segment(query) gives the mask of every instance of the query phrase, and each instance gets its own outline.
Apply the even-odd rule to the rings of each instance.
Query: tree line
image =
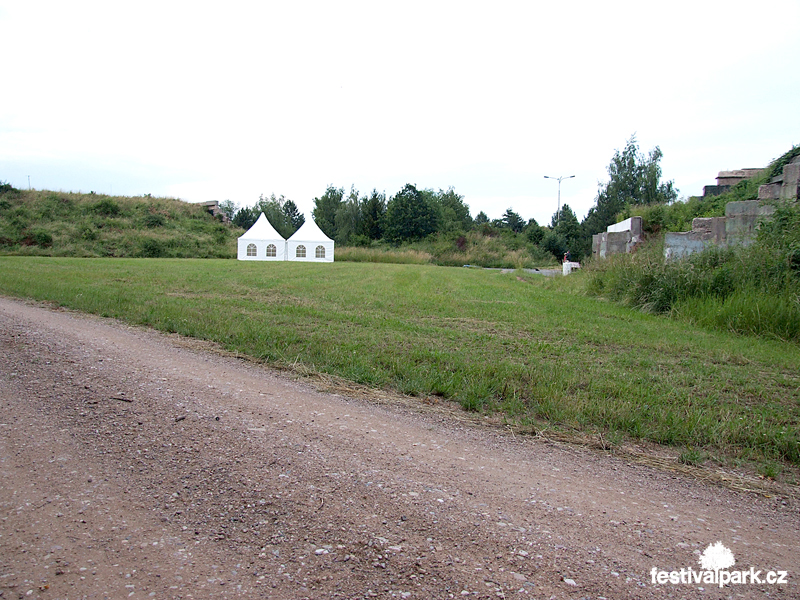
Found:
[[[457,193],[452,187],[446,190],[419,189],[416,185],[407,184],[391,198],[376,190],[362,195],[353,185],[348,192],[330,184],[321,196],[314,198],[313,218],[322,231],[339,245],[352,246],[365,246],[383,242],[394,245],[418,241],[436,235],[459,235],[476,229],[486,235],[511,234],[523,237],[529,244],[538,246],[559,259],[569,252],[576,260],[591,254],[591,236],[603,231],[617,220],[619,214],[628,207],[642,204],[671,203],[678,197],[672,181],[661,182],[661,151],[657,146],[647,155],[640,153],[636,139],[633,135],[622,151],[616,151],[608,167],[609,182],[599,185],[595,203],[582,223],[567,204],[562,205],[546,227],[538,224],[535,219],[525,220],[509,207],[501,218],[490,220],[482,210],[473,218],[463,196]],[[262,212],[281,235],[288,238],[303,224],[304,218],[293,201],[281,196],[264,197],[263,193],[253,207],[238,207],[228,200],[220,203],[221,210],[227,214],[234,224],[248,229]]]

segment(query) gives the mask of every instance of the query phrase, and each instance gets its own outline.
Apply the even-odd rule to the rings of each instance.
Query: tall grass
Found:
[[[469,265],[493,268],[530,268],[557,264],[553,255],[532,243],[522,234],[515,233],[509,230],[495,231],[493,235],[487,235],[478,229],[467,232],[455,232],[439,233],[420,241],[405,244],[399,248],[383,243],[377,243],[370,247],[336,247],[336,261],[367,262],[382,262],[404,264],[431,264],[443,266],[458,266]]]
[[[240,229],[224,225],[214,218],[202,207],[170,198],[137,197],[133,198],[100,195],[29,190],[8,190],[0,195],[0,253],[33,256],[124,257],[168,257],[233,258],[236,254],[236,238],[242,233]]]
[[[795,204],[780,204],[771,220],[762,223],[756,243],[746,247],[719,248],[713,247],[679,261],[664,261],[661,240],[657,238],[641,251],[630,255],[620,255],[591,264],[587,270],[587,291],[622,302],[632,307],[655,313],[667,313],[697,325],[744,334],[765,336],[800,342],[800,207]]]
[[[432,258],[430,254],[418,250],[408,249],[398,249],[362,247],[337,247],[335,251],[335,261],[360,262],[384,263],[407,264],[430,264]]]

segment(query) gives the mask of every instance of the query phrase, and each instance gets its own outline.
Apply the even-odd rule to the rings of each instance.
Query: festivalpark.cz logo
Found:
[[[767,571],[762,574],[762,570],[756,570],[752,567],[748,570],[727,570],[735,564],[735,559],[731,550],[726,547],[719,541],[708,546],[699,558],[700,570],[695,570],[691,568],[682,568],[678,571],[663,571],[653,567],[650,571],[652,584],[709,584],[721,587],[730,584],[787,584],[787,571]]]

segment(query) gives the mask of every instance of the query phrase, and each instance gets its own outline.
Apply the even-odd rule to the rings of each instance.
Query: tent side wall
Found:
[[[268,240],[246,239],[238,238],[237,256],[238,260],[275,261],[282,261],[286,260],[286,240]],[[267,250],[270,245],[275,245],[275,256],[267,256]],[[251,247],[251,255],[248,255],[248,246],[255,246],[255,255],[252,255],[253,250]]]
[[[334,262],[334,241],[295,241],[291,240],[287,242],[287,260],[291,261],[312,262]],[[301,245],[304,249],[305,256],[302,256],[303,252],[300,252],[301,256],[298,256],[298,249]]]

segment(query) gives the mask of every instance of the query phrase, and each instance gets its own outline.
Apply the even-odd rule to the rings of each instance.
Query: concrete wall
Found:
[[[728,185],[708,185],[703,187],[703,197],[708,197],[717,196],[730,190],[732,186]]]
[[[608,226],[607,231],[599,234],[593,235],[592,246],[593,258],[605,258],[609,255],[623,253],[630,253],[643,238],[642,229],[642,217],[635,216],[618,223]]]
[[[726,171],[719,171],[717,178],[717,186],[732,186],[742,181],[756,176],[762,173],[765,169],[751,168],[747,168],[745,169],[741,169]]]
[[[800,161],[796,157],[795,161],[784,167],[781,193],[779,198],[786,200],[797,200],[800,195]]]
[[[771,179],[770,182],[759,187],[758,196],[759,200],[797,200],[800,195],[800,156],[793,158],[791,163],[785,165],[781,174]]]
[[[612,233],[630,231],[632,236],[642,236],[642,217],[636,216],[627,219],[621,222],[608,226],[607,232]]]
[[[679,259],[695,252],[701,251],[713,245],[720,247],[725,247],[733,245],[744,246],[749,245],[755,237],[759,220],[772,214],[775,209],[772,205],[762,204],[758,201],[744,201],[727,203],[725,217],[705,218],[695,218],[692,223],[692,232],[665,233],[664,246],[665,259]]]
[[[707,248],[712,243],[705,234],[696,232],[669,232],[665,234],[664,243],[664,254],[666,259],[679,259],[695,252],[699,252]]]

